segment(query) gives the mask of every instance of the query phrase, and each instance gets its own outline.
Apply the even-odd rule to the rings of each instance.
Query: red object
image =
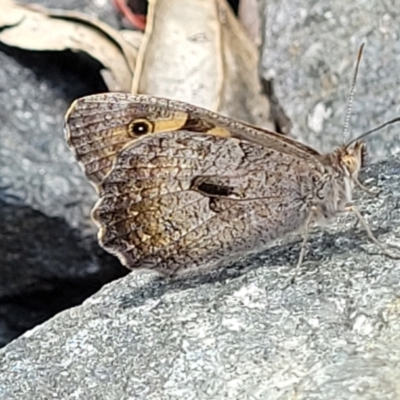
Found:
[[[146,15],[134,13],[128,5],[126,0],[113,0],[113,3],[115,7],[130,24],[134,27],[140,30],[144,30],[146,25]]]

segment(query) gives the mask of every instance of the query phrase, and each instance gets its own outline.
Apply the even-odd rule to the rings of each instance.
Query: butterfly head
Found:
[[[345,173],[349,177],[356,179],[360,170],[365,164],[366,152],[366,147],[364,143],[360,141],[357,141],[350,145],[345,147],[341,148],[338,155],[339,157],[338,161],[341,168]]]
[[[358,176],[359,172],[364,165],[365,160],[366,148],[364,143],[359,140],[348,145],[339,147],[336,151],[329,156],[329,164],[337,174],[335,178],[338,192],[337,195],[337,209],[340,209],[352,201],[352,193],[355,185],[357,186],[361,186],[358,180]]]

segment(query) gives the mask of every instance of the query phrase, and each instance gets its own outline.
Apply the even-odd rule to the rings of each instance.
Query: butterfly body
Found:
[[[67,114],[67,140],[89,179],[95,186],[99,194],[99,199],[92,212],[93,219],[99,227],[99,242],[108,251],[117,256],[126,267],[152,269],[164,275],[171,276],[193,270],[214,269],[247,254],[262,250],[274,240],[308,228],[310,221],[322,222],[344,211],[352,199],[352,192],[363,161],[363,143],[356,143],[349,148],[344,146],[329,155],[322,155],[313,149],[285,136],[248,125],[188,104],[147,96],[109,93],[78,99]]]

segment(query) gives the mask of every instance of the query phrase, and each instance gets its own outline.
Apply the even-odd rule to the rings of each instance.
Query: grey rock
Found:
[[[354,218],[348,217],[339,220],[324,231],[317,230],[312,234],[306,260],[294,285],[289,284],[298,254],[300,242],[274,246],[268,251],[225,270],[222,274],[169,282],[149,274],[133,273],[106,286],[82,305],[64,312],[6,346],[0,353],[0,397],[6,399],[84,399],[292,399],[399,399],[400,357],[399,291],[400,262],[383,256],[369,241],[364,231],[354,225]],[[362,195],[356,202],[380,240],[386,242],[398,240],[400,233],[400,158],[394,156],[389,161],[375,165],[364,172],[369,184],[383,188],[379,198]]]
[[[90,220],[90,210],[96,198],[94,190],[87,182],[66,144],[63,132],[63,117],[71,101],[83,95],[105,90],[94,63],[67,52],[59,53],[29,52],[2,46],[0,52],[0,252],[0,346],[61,310],[80,303],[105,283],[127,274],[117,260],[100,249],[95,236],[95,229]],[[95,9],[94,2],[79,2],[84,9]]]
[[[399,310],[400,262],[383,256],[351,216],[344,216],[322,230],[315,228],[310,238],[305,261],[294,284],[289,284],[298,255],[301,240],[275,245],[265,252],[237,263],[222,273],[170,282],[144,273],[133,273],[104,287],[82,305],[68,310],[23,335],[0,351],[0,398],[9,399],[253,399],[396,399],[400,398],[399,379],[400,347]],[[329,151],[342,141],[342,129],[355,56],[359,43],[368,35],[366,51],[361,69],[351,126],[356,126],[360,132],[399,113],[397,97],[399,52],[397,36],[399,17],[389,2],[365,1],[331,3],[302,1],[268,2],[267,41],[262,53],[265,76],[275,74],[275,90],[294,124],[293,134],[323,151]],[[392,156],[385,161],[373,164],[363,171],[362,180],[369,186],[377,186],[383,190],[377,198],[360,193],[355,202],[381,242],[400,242],[400,157]],[[76,204],[68,223],[80,234],[88,205],[89,190],[72,159],[65,154],[65,163],[78,178]],[[398,126],[370,138],[371,155],[377,160],[397,151],[399,144]],[[57,219],[57,205],[54,199],[49,207]],[[49,208],[38,206],[41,213]],[[332,114],[326,120],[325,111]]]
[[[400,84],[400,52],[398,3],[389,1],[365,0],[325,2],[318,0],[275,1],[259,0],[265,15],[265,41],[262,51],[262,70],[265,77],[274,77],[275,90],[281,104],[293,123],[292,135],[305,143],[313,145],[322,152],[330,151],[343,142],[343,130],[354,67],[358,48],[362,42],[366,44],[357,83],[348,138],[353,137],[400,114],[400,106],[397,88]],[[380,160],[400,151],[400,136],[396,125],[368,138],[370,162]]]

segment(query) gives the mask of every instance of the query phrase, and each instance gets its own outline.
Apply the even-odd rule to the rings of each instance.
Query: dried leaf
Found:
[[[217,5],[221,27],[222,59],[224,73],[222,83],[220,103],[220,111],[259,126],[263,126],[275,130],[275,126],[271,118],[270,102],[264,94],[258,73],[259,63],[259,56],[258,51],[255,45],[250,39],[228,5],[225,0],[218,0]]]
[[[145,93],[174,98],[215,110],[236,118],[270,128],[274,127],[270,120],[269,101],[262,93],[262,89],[258,75],[258,54],[255,45],[250,41],[225,0],[171,0],[167,2],[160,0],[150,0],[145,35],[140,48],[132,89],[133,93]]]
[[[1,0],[2,4],[0,16],[0,41],[7,45],[27,50],[48,51],[56,51],[71,50],[77,52],[84,52],[100,62],[111,75],[110,82],[114,82],[110,89],[126,91],[130,90],[136,61],[137,49],[123,38],[117,30],[96,19],[78,12],[74,12],[58,10],[48,10],[42,7],[17,4],[10,0]]]
[[[219,98],[218,88],[222,71],[218,48],[219,46],[216,40],[219,34],[218,20],[214,8],[209,6],[212,2],[200,0],[190,0],[190,7],[187,0],[169,0],[168,2],[162,1],[150,1],[149,5],[145,35],[140,48],[137,61],[137,66],[132,89],[134,93],[145,93],[174,98],[214,109],[218,107]]]
[[[250,38],[256,45],[258,47],[262,44],[261,24],[261,17],[260,13],[261,7],[259,3],[260,0],[241,0],[239,3],[238,17],[245,30]]]

